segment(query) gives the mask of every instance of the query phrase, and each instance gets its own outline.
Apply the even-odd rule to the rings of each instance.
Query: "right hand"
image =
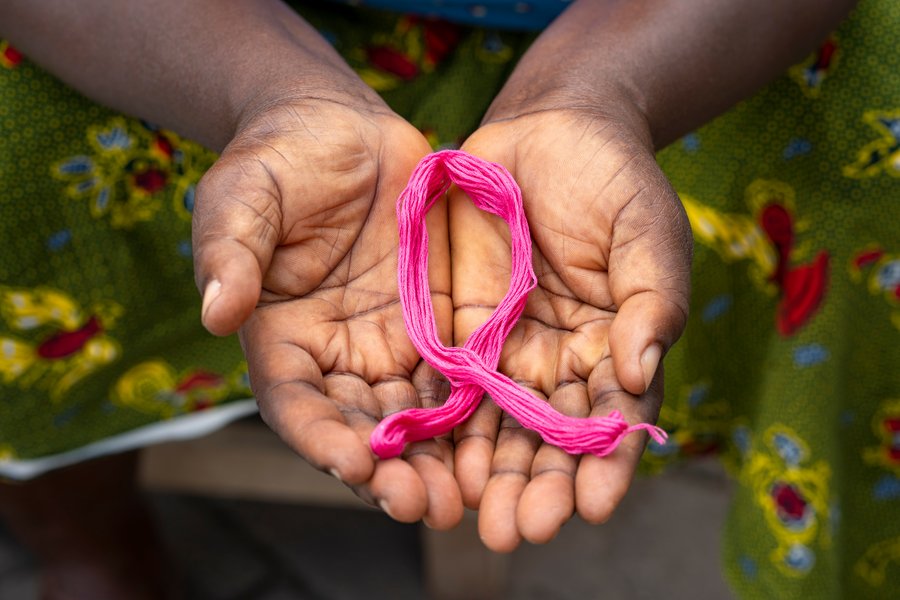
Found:
[[[562,109],[535,111],[485,124],[464,143],[463,150],[505,166],[519,183],[533,240],[532,254],[538,285],[531,293],[522,316],[504,344],[498,368],[558,411],[573,417],[604,416],[618,409],[629,424],[656,422],[663,392],[661,358],[685,328],[690,286],[691,236],[687,218],[676,195],[655,162],[652,151],[626,119],[614,119],[599,111]],[[466,506],[479,509],[479,530],[485,545],[498,552],[510,552],[524,539],[537,544],[551,540],[576,511],[588,523],[606,522],[629,488],[647,439],[645,434],[628,435],[609,456],[573,456],[546,442],[486,399],[456,432],[456,472]],[[477,209],[462,193],[454,195],[450,207],[455,338],[460,345],[493,311],[509,286],[511,246],[508,226],[498,218]]]
[[[208,330],[221,336],[238,330],[248,362],[251,382],[263,419],[291,448],[317,467],[338,477],[366,501],[380,506],[392,517],[405,523],[424,519],[432,528],[453,528],[462,517],[461,495],[452,473],[452,445],[448,438],[411,444],[402,458],[376,461],[367,443],[372,429],[384,416],[409,407],[431,407],[444,401],[446,386],[422,360],[406,335],[397,288],[397,230],[394,205],[416,164],[431,149],[422,135],[382,104],[283,95],[253,111],[198,186],[193,235],[196,281],[204,296],[202,319]],[[439,330],[446,343],[450,342],[451,314],[446,207],[442,204],[429,213],[431,288]]]

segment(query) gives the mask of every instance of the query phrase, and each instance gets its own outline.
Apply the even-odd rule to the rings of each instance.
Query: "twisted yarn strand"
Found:
[[[399,293],[408,335],[423,359],[448,379],[452,392],[441,407],[408,409],[391,415],[380,422],[371,435],[370,443],[373,450],[381,459],[399,456],[407,443],[445,434],[470,417],[484,393],[523,426],[538,432],[545,441],[573,454],[589,453],[602,457],[612,452],[623,438],[634,431],[645,430],[661,444],[666,438],[664,430],[649,424],[629,425],[618,410],[604,417],[573,418],[562,414],[496,370],[504,342],[524,310],[528,294],[538,284],[532,265],[531,239],[519,187],[505,168],[459,151],[447,150],[431,154],[422,159],[398,201],[397,213],[399,228],[398,269]],[[478,208],[501,217],[509,225],[511,236],[511,276],[508,291],[489,318],[471,334],[462,347],[446,347],[439,341],[428,279],[428,236],[424,217],[436,201],[446,193],[451,183],[464,190]]]

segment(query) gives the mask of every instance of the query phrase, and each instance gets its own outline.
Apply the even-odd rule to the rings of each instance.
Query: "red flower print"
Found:
[[[785,336],[792,335],[807,323],[820,306],[825,295],[827,286],[829,257],[828,252],[820,251],[810,263],[793,267],[788,263],[795,241],[793,217],[786,207],[780,204],[773,203],[764,206],[759,215],[760,225],[776,250],[777,260],[776,268],[771,277],[781,292],[777,315],[777,326],[779,333]]]
[[[778,516],[784,523],[796,523],[802,521],[806,515],[809,503],[795,485],[789,483],[777,482],[772,486],[770,494],[775,503]]]
[[[146,170],[138,173],[133,176],[133,180],[135,187],[151,194],[155,193],[164,188],[167,182],[167,173],[157,168],[150,168]]]
[[[366,49],[367,59],[371,64],[379,69],[397,76],[399,78],[407,81],[415,78],[418,73],[418,67],[410,58],[397,50],[386,46],[371,46]]]
[[[79,352],[87,343],[91,339],[102,333],[103,329],[97,316],[91,316],[85,324],[75,331],[60,331],[45,339],[37,348],[37,353],[41,358],[53,360],[63,359]]]

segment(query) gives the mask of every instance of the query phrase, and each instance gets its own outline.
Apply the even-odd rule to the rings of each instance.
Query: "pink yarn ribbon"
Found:
[[[667,436],[662,429],[650,424],[629,425],[618,410],[604,417],[575,418],[563,415],[497,370],[503,343],[523,312],[529,292],[536,286],[537,280],[532,267],[531,239],[519,187],[505,168],[459,151],[441,151],[427,156],[419,163],[398,201],[399,241],[398,275],[400,300],[409,337],[424,360],[447,378],[451,385],[451,395],[441,407],[408,409],[388,416],[374,430],[370,439],[371,448],[381,459],[401,455],[406,444],[445,434],[470,417],[485,393],[524,427],[537,431],[544,441],[573,454],[609,455],[628,433],[644,430],[662,444]],[[462,347],[446,347],[439,341],[428,279],[428,236],[424,217],[436,201],[446,193],[452,182],[466,192],[476,206],[505,220],[511,231],[511,273],[509,289],[490,317],[470,335]]]

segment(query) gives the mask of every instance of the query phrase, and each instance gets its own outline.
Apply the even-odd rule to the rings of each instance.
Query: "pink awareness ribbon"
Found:
[[[537,285],[537,279],[532,266],[531,240],[520,189],[508,171],[501,165],[485,161],[464,152],[447,150],[428,155],[420,161],[398,201],[399,240],[398,275],[400,299],[408,335],[424,360],[447,378],[451,386],[451,394],[442,406],[434,408],[413,408],[394,413],[380,422],[371,435],[370,442],[373,451],[382,459],[400,456],[406,444],[445,434],[470,417],[485,393],[523,426],[538,432],[544,441],[573,454],[589,453],[602,457],[612,452],[627,434],[644,429],[656,442],[663,443],[667,433],[652,424],[628,425],[621,413],[614,410],[608,416],[577,418],[563,415],[497,370],[503,343],[523,312],[529,292]],[[446,347],[439,341],[428,279],[428,235],[424,218],[435,202],[447,192],[451,182],[463,190],[478,208],[499,216],[507,222],[511,235],[511,273],[509,289],[490,317],[470,335],[462,347]]]

